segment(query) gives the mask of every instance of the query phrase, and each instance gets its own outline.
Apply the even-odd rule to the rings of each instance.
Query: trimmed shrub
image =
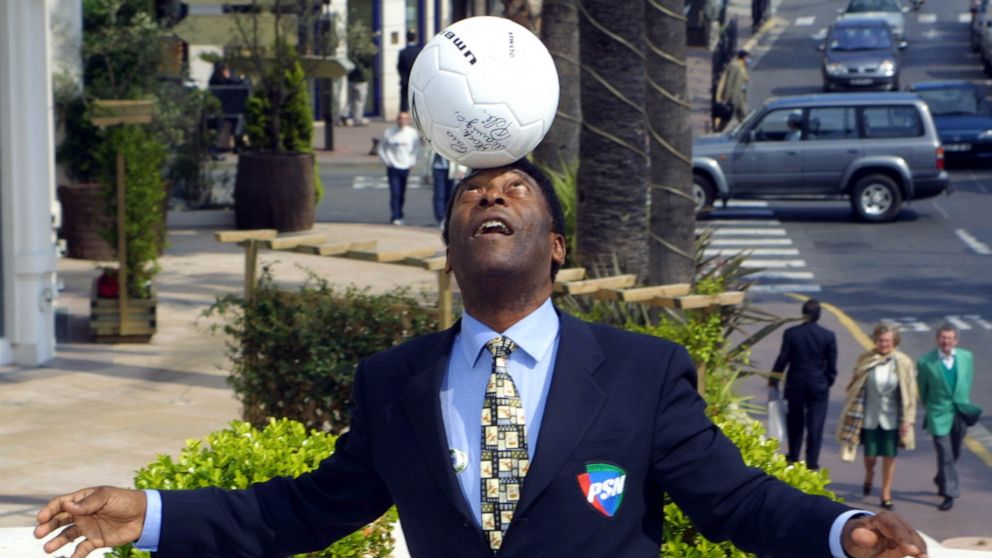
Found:
[[[302,422],[308,428],[340,433],[347,425],[355,369],[359,361],[409,338],[434,331],[438,328],[435,319],[403,289],[377,295],[354,287],[336,291],[323,279],[313,275],[295,292],[281,291],[274,282],[269,268],[264,268],[251,302],[234,295],[223,296],[205,313],[225,319],[219,329],[229,336],[226,352],[232,367],[228,381],[243,404],[243,419],[258,427],[264,425],[269,417],[285,417]]]
[[[199,488],[213,486],[229,489],[238,489],[279,476],[296,476],[316,468],[321,461],[333,453],[337,437],[318,431],[309,431],[300,423],[286,419],[270,420],[264,429],[259,430],[244,422],[233,421],[227,429],[211,433],[201,440],[188,440],[185,447],[175,459],[167,455],[159,455],[157,459],[138,471],[134,482],[136,488],[170,490]],[[392,553],[395,542],[391,535],[391,524],[397,520],[395,509],[391,509],[379,519],[321,551],[298,555],[297,558],[343,558],[347,557],[386,558]],[[108,556],[115,558],[147,558],[149,554],[135,549],[130,544],[117,547]]]

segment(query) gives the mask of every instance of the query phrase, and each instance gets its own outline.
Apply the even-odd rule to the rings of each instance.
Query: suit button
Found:
[[[470,522],[466,521],[464,521],[463,524],[465,528],[470,529],[472,528]]]

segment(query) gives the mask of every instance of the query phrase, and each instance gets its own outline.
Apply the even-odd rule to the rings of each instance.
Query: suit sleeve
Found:
[[[162,534],[156,555],[160,558],[197,556],[201,558],[228,556],[251,557],[283,556],[322,549],[379,517],[393,502],[372,461],[362,399],[364,379],[360,365],[355,382],[350,430],[338,439],[334,454],[321,462],[318,468],[297,478],[279,477],[243,490],[228,491],[217,488],[162,492]]]
[[[791,359],[791,348],[790,331],[787,330],[783,336],[780,352],[774,363],[772,370],[777,373],[784,373]],[[774,386],[778,386],[779,382],[778,378],[770,378],[770,384]]]
[[[837,376],[837,369],[836,365],[837,361],[837,350],[836,335],[830,332],[827,345],[826,366],[826,377],[828,382],[828,386],[833,386]]]
[[[667,363],[666,380],[658,403],[653,441],[652,470],[655,479],[705,537],[711,540],[730,540],[742,550],[774,558],[830,558],[829,536],[834,519],[850,508],[820,496],[807,495],[757,469],[746,466],[737,448],[705,415],[705,403],[695,390],[695,374],[690,358],[680,346]]]

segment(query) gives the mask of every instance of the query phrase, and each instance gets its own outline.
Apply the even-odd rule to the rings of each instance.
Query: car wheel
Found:
[[[896,182],[887,176],[880,174],[873,174],[861,178],[854,187],[851,197],[851,204],[854,212],[860,220],[868,222],[885,222],[893,220],[901,209],[902,201],[902,195]]]
[[[893,82],[890,91],[899,91],[900,89],[900,82],[898,78],[896,78]]]
[[[711,180],[702,174],[694,173],[693,175],[692,192],[695,204],[696,215],[698,219],[706,218],[713,209],[715,198],[715,188]]]

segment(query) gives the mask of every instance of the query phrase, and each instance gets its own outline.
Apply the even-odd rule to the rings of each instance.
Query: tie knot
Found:
[[[486,343],[486,347],[490,352],[494,358],[508,358],[513,351],[518,347],[509,337],[498,336]]]

